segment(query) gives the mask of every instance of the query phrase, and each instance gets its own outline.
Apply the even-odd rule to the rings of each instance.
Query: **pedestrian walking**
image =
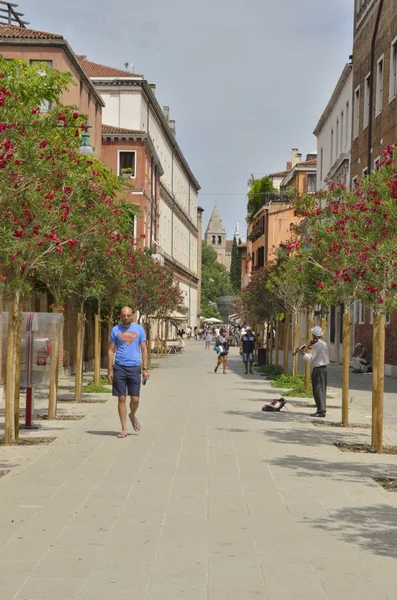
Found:
[[[243,362],[245,369],[245,374],[248,374],[248,367],[249,369],[249,373],[253,373],[254,350],[255,350],[256,337],[251,330],[251,328],[248,324],[245,329],[245,333],[241,336],[240,354],[242,354]]]
[[[216,339],[217,349],[217,353],[218,357],[216,366],[214,371],[216,374],[218,369],[221,364],[223,365],[223,374],[226,374],[227,363],[227,359],[229,350],[229,345],[227,341],[226,334],[226,330],[223,328],[221,328],[218,335]]]
[[[312,372],[311,377],[313,390],[313,394],[317,409],[317,411],[310,416],[317,417],[326,417],[326,401],[327,379],[327,367],[329,364],[329,352],[327,343],[322,340],[323,332],[320,326],[315,326],[311,331],[313,338],[311,342],[300,348],[298,350],[306,361],[311,361],[312,365]],[[311,353],[307,352],[309,345],[311,348]]]
[[[121,431],[116,437],[124,439],[127,435],[127,411],[126,404],[127,392],[130,397],[130,410],[129,417],[135,433],[140,431],[141,425],[136,415],[139,404],[141,381],[141,373],[145,383],[149,378],[147,345],[145,332],[142,326],[134,322],[134,312],[129,306],[121,308],[121,323],[112,328],[108,353],[108,379],[112,386],[113,396],[118,396],[118,412],[121,424]],[[141,363],[143,367],[141,372]]]
[[[209,330],[206,334],[205,339],[205,349],[208,350],[210,349],[210,346],[212,337],[210,332]]]

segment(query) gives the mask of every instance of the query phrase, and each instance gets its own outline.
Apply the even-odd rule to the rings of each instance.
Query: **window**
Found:
[[[334,161],[333,157],[334,153],[334,131],[332,128],[331,132],[330,147],[330,156],[331,166],[332,166]]]
[[[387,312],[385,316],[385,319],[386,325],[390,325],[391,321],[391,313],[389,312]]]
[[[380,156],[378,156],[374,161],[374,170],[375,172],[379,170]]]
[[[119,176],[127,177],[135,177],[136,165],[136,151],[118,151],[118,172]]]
[[[369,73],[365,79],[364,88],[364,104],[363,125],[363,129],[367,128],[369,123],[369,119],[370,97],[370,80],[371,74]]]
[[[363,178],[367,177],[368,173],[368,169],[366,166],[362,171],[362,176]]]
[[[33,59],[31,60],[30,61],[30,65],[32,66],[36,64],[43,63],[47,65],[48,67],[52,67],[53,65],[53,64],[52,60],[41,60]]]
[[[212,235],[212,244],[216,244],[216,236],[214,235]]]
[[[384,62],[384,58],[383,56],[378,60],[377,66],[377,70],[376,93],[376,117],[382,112],[383,96],[383,84]]]
[[[358,176],[354,176],[352,179],[352,187],[354,191],[356,185],[358,181]]]
[[[321,183],[323,180],[323,148],[321,148],[320,155],[320,177]]]
[[[347,145],[349,141],[350,129],[350,103],[349,100],[346,104],[345,115],[345,119],[346,123],[345,128],[345,142]]]
[[[336,140],[335,144],[336,148],[336,153],[335,155],[336,161],[339,157],[339,119],[337,119],[336,124]]]
[[[354,118],[353,133],[353,137],[354,139],[358,137],[359,131],[360,106],[360,86],[358,86],[355,91],[354,96]]]
[[[358,304],[358,324],[364,324],[365,322],[365,304],[361,301],[359,301]]]
[[[29,61],[31,66],[42,63],[46,64],[48,67],[52,67],[53,63],[52,64],[52,60],[39,60],[33,59]],[[50,110],[52,106],[50,102],[46,100],[45,100],[41,103],[40,108],[40,112],[44,113],[49,111]],[[40,75],[44,76],[45,75],[44,71],[39,71]]]
[[[344,137],[344,113],[343,109],[341,113],[340,126],[340,136],[341,152],[343,151],[344,145],[345,144]]]
[[[137,235],[137,218],[134,214],[131,218],[131,234],[133,239],[135,240]]]
[[[219,234],[218,239],[218,243],[219,245],[222,244],[222,238]]]
[[[370,324],[373,325],[374,317],[374,312],[371,308],[370,313]]]
[[[397,38],[391,43],[390,66],[390,74],[389,95],[389,103],[397,96]]]
[[[314,193],[316,190],[316,174],[308,174],[307,177],[307,192],[312,193]]]

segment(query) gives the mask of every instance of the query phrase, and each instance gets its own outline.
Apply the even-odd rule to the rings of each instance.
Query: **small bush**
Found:
[[[110,388],[103,385],[97,385],[92,382],[88,382],[90,383],[85,384],[82,389],[84,393],[107,393],[111,394],[111,390]],[[109,382],[107,382],[107,385],[109,385]]]
[[[312,388],[311,384],[308,392],[306,392],[305,381],[305,375],[300,375],[293,377],[291,373],[285,373],[287,374],[282,374],[272,380],[272,387],[288,389],[284,396],[289,397],[300,397],[304,398],[308,397],[312,397]]]
[[[277,366],[273,364],[269,364],[264,366],[259,369],[260,374],[270,380],[274,379],[279,376],[283,373],[283,370],[281,366]]]

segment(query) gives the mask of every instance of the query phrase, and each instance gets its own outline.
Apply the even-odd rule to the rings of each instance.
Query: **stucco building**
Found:
[[[199,247],[198,224],[198,193],[200,186],[189,166],[176,140],[175,121],[171,120],[169,107],[161,107],[155,95],[155,86],[151,84],[141,75],[90,61],[86,56],[79,56],[80,65],[104,100],[103,121],[108,126],[130,131],[132,135],[146,135],[146,148],[150,138],[153,163],[149,154],[143,159],[145,165],[144,180],[154,186],[159,177],[159,192],[150,192],[151,199],[155,198],[157,206],[152,203],[147,205],[146,226],[144,221],[146,244],[168,264],[172,266],[175,278],[183,292],[188,324],[195,325],[199,323],[198,272]],[[128,164],[120,153],[124,151],[118,147],[117,169],[133,168],[134,158],[130,156]],[[131,182],[139,187],[143,182],[135,181],[136,177],[131,177]],[[161,167],[162,175],[154,159],[153,149]],[[136,162],[137,174],[140,167]],[[135,152],[131,145],[129,152]]]
[[[353,80],[353,63],[347,63],[343,70],[331,97],[319,120],[314,132],[317,139],[317,189],[323,189],[333,182],[342,184],[350,188],[351,127]]]

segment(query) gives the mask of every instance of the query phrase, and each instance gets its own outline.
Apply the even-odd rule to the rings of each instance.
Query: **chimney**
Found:
[[[169,106],[163,106],[163,113],[167,122],[169,122],[169,118],[170,108]]]
[[[150,84],[149,85],[149,86],[151,89],[154,95],[156,91],[156,84],[152,83]]]
[[[312,160],[317,159],[317,153],[315,152],[310,152],[312,153],[308,153],[306,157],[306,161],[308,161]]]
[[[298,148],[293,148],[291,153],[291,157],[292,167],[293,169],[297,163],[301,162],[302,154],[300,153]]]
[[[170,129],[174,136],[176,136],[176,131],[175,120],[169,120],[169,125]]]
[[[292,167],[292,162],[290,161],[289,160],[286,164],[286,171],[289,171],[287,172],[291,171]]]

